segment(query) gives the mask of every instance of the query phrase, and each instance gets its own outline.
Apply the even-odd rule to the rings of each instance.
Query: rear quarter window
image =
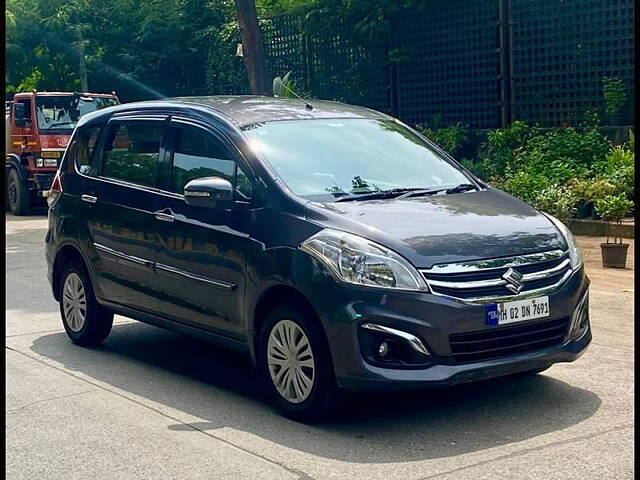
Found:
[[[102,129],[101,125],[96,127],[84,128],[79,130],[74,140],[75,146],[69,146],[70,153],[75,164],[77,171],[88,176],[97,176],[97,164],[94,153]]]

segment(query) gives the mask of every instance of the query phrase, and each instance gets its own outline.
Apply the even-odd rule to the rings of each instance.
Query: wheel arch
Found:
[[[93,287],[94,284],[91,271],[88,267],[88,263],[78,247],[71,243],[66,243],[59,248],[55,256],[52,269],[52,287],[55,300],[60,302],[60,286],[62,271],[65,265],[72,261],[78,261],[88,274]]]
[[[25,167],[22,163],[21,158],[16,154],[12,153],[10,154],[6,154],[5,165],[6,176],[7,175],[6,179],[8,179],[8,174],[11,169],[15,169],[17,172],[20,180],[24,182],[27,180],[27,175]]]
[[[287,284],[274,284],[264,289],[259,296],[256,302],[251,315],[251,323],[248,330],[249,336],[249,345],[250,355],[253,363],[257,365],[257,355],[258,349],[259,333],[268,311],[276,305],[283,303],[294,303],[308,310],[314,314],[321,327],[321,329],[326,341],[326,334],[318,313],[308,298],[302,292],[291,285]]]

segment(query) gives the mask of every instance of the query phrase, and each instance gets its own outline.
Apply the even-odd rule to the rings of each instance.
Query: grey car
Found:
[[[540,372],[554,363],[577,360],[591,341],[588,308],[588,281],[574,237],[562,222],[481,181],[416,131],[383,113],[333,102],[247,96],[243,97],[193,97],[124,104],[81,117],[50,191],[46,253],[53,294],[59,302],[63,324],[72,341],[83,346],[101,342],[109,335],[114,312],[164,328],[182,331],[247,353],[264,375],[265,387],[285,414],[301,420],[316,419],[331,409],[339,390],[407,389],[444,386],[524,372]]]

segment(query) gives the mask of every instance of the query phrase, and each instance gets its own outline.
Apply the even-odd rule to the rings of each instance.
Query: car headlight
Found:
[[[582,255],[578,247],[574,236],[567,226],[561,221],[551,215],[544,213],[547,217],[553,223],[563,236],[565,238],[568,248],[571,264],[573,270],[577,270],[582,264]]]
[[[413,266],[398,254],[376,243],[355,235],[331,229],[324,229],[303,242],[300,248],[313,256],[326,265],[340,281],[355,284],[394,289],[428,291],[428,286]]]

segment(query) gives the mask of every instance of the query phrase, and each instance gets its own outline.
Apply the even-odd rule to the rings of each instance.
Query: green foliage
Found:
[[[417,130],[435,143],[448,153],[454,157],[458,157],[459,155],[470,140],[469,129],[459,123],[458,124],[444,128],[434,129],[420,125],[417,126]]]
[[[481,163],[485,163],[483,167],[488,173],[490,177],[502,177],[509,166],[516,164],[519,157],[530,138],[535,134],[534,130],[524,122],[518,121],[514,121],[509,127],[490,131],[487,135],[487,141],[481,155]]]
[[[587,212],[597,199],[610,195],[620,195],[629,200],[633,200],[634,174],[634,152],[628,145],[611,146],[604,135],[594,126],[587,127],[579,131],[572,128],[544,129],[529,126],[523,122],[514,122],[509,127],[488,132],[486,141],[481,150],[480,160],[473,162],[464,160],[463,165],[484,180],[533,205],[558,217],[572,216],[579,204],[585,207]],[[597,115],[593,114],[592,123],[597,125]]]
[[[598,113],[597,109],[588,109],[584,114],[584,124],[587,126],[596,127],[600,126],[601,122]]]
[[[568,186],[573,192],[577,200],[585,203],[586,204],[592,203],[599,198],[616,193],[617,187],[607,180],[602,178],[597,179],[575,179],[568,184]]]
[[[544,175],[552,184],[563,184],[574,178],[585,175],[594,163],[605,156],[609,146],[606,138],[594,128],[589,128],[579,133],[571,127],[533,134],[528,140],[511,163],[507,163],[506,176],[511,175],[515,171],[526,171],[534,175]]]
[[[293,92],[293,86],[292,82],[289,78],[292,71],[288,71],[283,77],[277,76],[273,79],[273,92],[274,96],[283,97],[294,97]]]
[[[605,77],[602,79],[603,87],[603,94],[605,101],[605,112],[609,115],[615,115],[619,113],[626,100],[626,88],[624,80],[616,77]]]
[[[633,206],[633,201],[627,199],[621,194],[616,195],[608,195],[596,200],[595,205],[596,212],[604,219],[611,222],[620,222],[631,209]]]
[[[157,97],[190,94],[223,93],[225,85],[238,84],[234,74],[239,71],[245,76],[241,58],[234,56],[236,43],[232,37],[238,26],[226,27],[236,19],[233,0],[210,2],[199,0],[37,0],[9,0],[7,5],[6,56],[7,60],[6,81],[8,94],[31,86],[43,90],[74,90],[80,88],[79,45],[84,47],[89,89],[104,92],[117,91],[122,100],[127,101]]]
[[[553,186],[549,180],[543,175],[536,174],[524,171],[520,171],[512,174],[507,177],[500,183],[496,185],[512,195],[519,198],[528,203],[535,204],[537,196],[541,191],[551,188]]]
[[[629,199],[633,198],[635,164],[633,151],[625,145],[612,147],[603,160],[597,162],[593,165],[593,169],[596,175],[614,185],[617,193],[622,193]]]
[[[310,93],[301,88],[296,80],[289,78],[292,72],[290,71],[282,77],[278,76],[273,79],[273,94],[278,97],[297,98],[310,98]]]
[[[569,186],[554,187],[556,186],[543,189],[534,194],[534,199],[532,203],[537,209],[552,215],[560,219],[568,219],[574,214],[576,209],[577,197]]]

